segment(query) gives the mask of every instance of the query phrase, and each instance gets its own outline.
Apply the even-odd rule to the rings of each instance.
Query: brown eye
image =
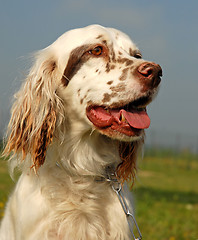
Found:
[[[89,51],[89,53],[96,56],[100,56],[103,52],[103,48],[101,46],[97,46],[99,47],[96,47],[93,49]]]

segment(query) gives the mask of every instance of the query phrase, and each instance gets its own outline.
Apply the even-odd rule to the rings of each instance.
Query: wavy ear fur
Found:
[[[119,145],[119,154],[122,162],[118,165],[117,169],[117,173],[118,177],[121,181],[121,182],[134,180],[136,173],[137,168],[136,164],[137,156],[138,158],[138,153],[144,141],[144,137],[143,139],[137,141],[131,142],[120,142]]]
[[[55,60],[44,52],[40,52],[37,56],[37,59],[24,84],[16,95],[14,103],[11,112],[11,119],[8,126],[8,137],[7,144],[4,151],[4,155],[9,155],[10,153],[17,154],[21,154],[23,160],[30,153],[33,164],[32,166],[37,170],[44,162],[48,145],[52,142],[53,137],[57,120],[57,111],[59,111],[59,117],[64,114],[60,114],[62,106],[61,100],[59,98],[56,94],[57,83],[56,82],[59,75],[57,72],[57,64]]]

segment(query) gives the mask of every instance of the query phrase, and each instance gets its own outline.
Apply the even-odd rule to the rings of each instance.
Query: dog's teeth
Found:
[[[121,120],[122,122],[126,122],[126,120],[123,114],[121,114]]]

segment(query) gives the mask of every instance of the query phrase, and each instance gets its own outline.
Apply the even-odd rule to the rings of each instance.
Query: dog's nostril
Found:
[[[141,76],[141,79],[144,79],[145,84],[149,84],[152,87],[157,87],[159,84],[161,80],[162,72],[162,70],[160,66],[154,63],[146,62],[147,63],[142,63],[137,69],[137,70]]]
[[[143,64],[139,66],[138,71],[139,73],[145,77],[149,77],[153,75],[154,74],[154,70],[155,70],[153,65],[149,64]]]
[[[153,69],[152,68],[148,68],[146,74],[144,75],[149,76],[153,74]]]

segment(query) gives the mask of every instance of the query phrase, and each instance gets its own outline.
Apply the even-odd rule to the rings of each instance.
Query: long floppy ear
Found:
[[[11,119],[8,126],[8,137],[7,144],[4,151],[4,155],[8,155],[11,153],[20,155],[24,160],[29,153],[32,159],[33,164],[32,166],[37,170],[44,162],[48,145],[52,142],[53,137],[57,120],[57,112],[59,112],[59,116],[61,116],[61,108],[62,104],[60,98],[56,95],[57,83],[57,79],[59,76],[57,69],[57,62],[44,51],[42,51],[37,55],[37,59],[25,82],[15,97],[16,98],[11,111]]]
[[[144,141],[144,138],[141,138],[143,139],[137,141],[131,142],[120,142],[119,145],[119,152],[121,160],[121,163],[118,165],[117,170],[117,175],[121,182],[128,181],[134,180],[136,173],[137,168],[136,163],[139,151],[141,148]]]

